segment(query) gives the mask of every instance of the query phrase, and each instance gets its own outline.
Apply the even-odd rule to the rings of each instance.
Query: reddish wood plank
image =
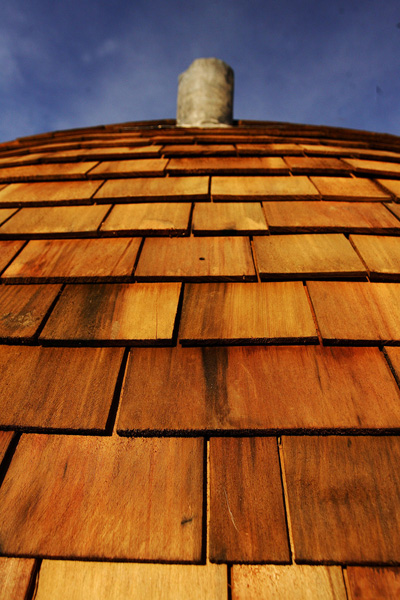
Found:
[[[304,233],[309,232],[374,233],[398,233],[400,229],[400,223],[382,204],[355,202],[351,203],[341,202],[316,202],[311,205],[306,201],[280,202],[270,202],[262,203],[270,231],[275,233],[298,232]]]
[[[0,339],[4,341],[11,340],[26,340],[30,339],[34,336],[52,304],[61,289],[61,285],[48,285],[44,286],[36,285],[4,285],[0,287]]]
[[[0,490],[0,537],[2,552],[16,555],[116,559],[136,559],[174,561],[199,561],[201,557],[202,531],[203,473],[203,443],[201,439],[154,438],[150,439],[126,439],[115,437],[54,436],[31,434],[23,434]]]
[[[118,239],[49,240],[31,240],[2,275],[2,279],[12,282],[62,282],[66,280],[83,282],[92,281],[126,281],[130,279],[141,242],[141,238],[122,238]]]
[[[159,156],[162,146],[158,145],[140,146],[132,147],[122,146],[107,147],[99,148],[100,147],[61,150],[48,154],[46,162],[53,162],[73,160],[95,160],[118,159],[143,158],[154,157]]]
[[[295,558],[299,562],[394,564],[400,562],[400,541],[397,533],[400,526],[400,514],[398,510],[398,500],[400,492],[400,477],[396,466],[400,460],[400,438],[396,437],[283,437],[285,471]]]
[[[369,276],[372,281],[400,281],[400,238],[396,237],[382,236],[372,236],[352,235],[350,239],[358,251],[367,267]]]
[[[341,567],[332,567],[301,565],[280,566],[272,565],[234,565],[231,572],[232,590],[232,600],[257,600],[261,598],[269,598],[275,600],[310,600],[314,598],[320,600],[347,600],[346,592]]]
[[[313,343],[317,341],[316,331],[310,308],[301,282],[269,282],[267,283],[230,283],[190,284],[186,286],[180,328],[180,341],[184,344],[221,344],[262,343]]]
[[[274,155],[285,156],[301,154],[302,151],[299,145],[290,143],[267,143],[263,144],[257,143],[239,143],[235,145],[238,153],[242,155]]]
[[[275,200],[294,200],[298,199],[313,200],[319,200],[319,195],[318,191],[306,176],[287,177],[285,176],[269,177],[233,177],[213,176],[211,180],[211,194],[214,200],[242,201],[249,200],[259,200],[271,198]]]
[[[102,182],[96,181],[68,181],[64,182],[46,182],[16,183],[10,184],[0,191],[0,206],[20,206],[29,205],[44,206],[54,204],[87,204]]]
[[[193,215],[193,231],[195,235],[219,235],[217,234],[241,235],[245,234],[250,235],[262,234],[267,232],[267,227],[264,215],[260,203],[237,203],[206,203],[196,204]]]
[[[0,464],[3,459],[6,453],[10,443],[14,435],[14,432],[10,431],[0,431]]]
[[[167,432],[177,433],[235,431],[239,432],[318,431],[379,431],[400,428],[400,392],[381,352],[374,348],[333,348],[316,346],[296,347],[242,347],[225,348],[169,348],[135,349],[130,353],[122,391],[117,431],[122,435]],[[394,366],[400,376],[400,357]]]
[[[118,179],[106,181],[95,195],[95,200],[102,202],[120,202],[127,201],[131,202],[166,201],[179,201],[208,200],[209,177],[178,177],[156,178]]]
[[[0,600],[24,600],[28,597],[27,595],[34,574],[35,562],[33,559],[24,559],[0,557]]]
[[[5,346],[0,346],[0,367],[2,374],[0,382],[0,426],[30,429],[56,429],[98,432],[105,429],[124,349],[112,348],[56,348]]]
[[[398,176],[400,173],[400,164],[393,162],[385,162],[381,160],[374,160],[356,159],[348,158],[344,161],[349,164],[356,172],[364,174],[368,174],[373,175],[378,177],[387,175],[388,176]]]
[[[2,240],[0,243],[0,271],[4,269],[14,257],[17,253],[24,245],[24,241],[12,240]]]
[[[398,180],[382,179],[377,179],[378,183],[383,187],[389,191],[390,195],[392,195],[399,200],[400,196],[400,181]]]
[[[321,334],[324,342],[329,344],[338,342],[362,344],[374,344],[396,342],[400,342],[400,285],[395,283],[321,282],[311,281],[307,284]]]
[[[96,205],[92,206],[67,206],[24,208],[20,210],[8,220],[5,224],[0,227],[0,236],[31,238],[36,237],[41,238],[59,236],[57,237],[66,236],[70,237],[95,234],[110,208],[110,205]]]
[[[352,168],[344,162],[337,158],[324,157],[320,158],[316,157],[294,156],[296,157],[285,156],[285,161],[288,165],[292,173],[315,174],[327,174],[346,175]]]
[[[89,172],[88,176],[91,178],[118,177],[163,176],[168,160],[161,158],[149,158],[147,159],[121,160],[109,161],[104,161]],[[89,163],[81,163],[85,165]]]
[[[325,234],[313,235],[301,234],[303,235],[294,235],[258,237],[254,239],[254,244],[259,272],[262,279],[291,279],[351,278],[367,276],[365,267],[347,239],[342,235],[329,235]]]
[[[40,339],[53,342],[60,341],[79,343],[84,342],[100,342],[112,345],[122,345],[130,343],[149,344],[164,344],[171,343],[173,335],[181,285],[176,283],[143,284],[85,285],[67,285],[41,334]]]
[[[0,224],[4,223],[4,222],[16,212],[16,209],[8,208],[1,208],[0,211]]]
[[[236,151],[234,145],[230,144],[180,144],[176,145],[165,145],[162,152],[163,155],[168,157],[183,156],[225,156],[236,155]]]
[[[177,158],[171,158],[167,167],[167,171],[173,175],[188,174],[208,174],[215,173],[224,174],[247,173],[261,174],[265,173],[272,174],[281,174],[290,172],[288,167],[281,157],[262,157],[258,156],[250,157],[219,157]]]
[[[41,164],[0,168],[0,181],[18,182],[19,181],[47,181],[69,179],[85,179],[87,172],[97,164],[96,162],[84,162],[80,163],[68,163],[46,164]]]
[[[359,178],[339,177],[312,176],[311,180],[321,194],[323,198],[327,200],[348,201],[381,201],[390,197],[389,194],[384,191],[372,181],[368,179]]]
[[[183,238],[172,239],[152,238],[145,241],[135,273],[135,278],[140,281],[152,280],[167,281],[245,281],[254,281],[256,277],[249,239],[242,237],[187,237]]]
[[[38,589],[35,600],[76,600],[81,597],[87,600],[146,600],[158,598],[162,595],[162,600],[196,600],[203,598],[209,600],[220,600],[226,598],[228,586],[226,565],[179,565],[101,562],[44,560],[41,566]]]
[[[134,235],[182,235],[188,233],[189,221],[191,210],[191,203],[152,203],[121,205],[115,205],[101,228],[102,232],[112,232],[119,235],[129,234]]]
[[[400,568],[382,568],[360,567],[348,567],[347,574],[352,600],[397,600],[400,596]]]
[[[210,509],[210,531],[209,550],[211,562],[289,562],[290,556],[279,464],[277,441],[273,438],[213,438],[210,442],[210,486],[211,490]]]

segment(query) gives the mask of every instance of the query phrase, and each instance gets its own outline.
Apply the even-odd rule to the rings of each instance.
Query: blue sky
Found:
[[[240,2],[235,0],[131,0],[4,0],[0,25],[0,141],[51,130],[137,120],[174,118],[176,113],[177,76],[196,58],[214,56],[226,61],[235,71],[234,118],[322,124],[400,134],[400,2],[392,0],[249,0]]]

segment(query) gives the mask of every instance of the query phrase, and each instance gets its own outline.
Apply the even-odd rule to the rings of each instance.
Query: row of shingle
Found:
[[[400,478],[394,466],[400,459],[400,438],[391,436],[284,436],[280,448],[275,437],[214,437],[209,442],[209,473],[204,469],[205,445],[203,438],[134,438],[33,434],[22,434],[0,489],[0,521],[3,555],[20,556],[180,562],[200,562],[205,560],[205,521],[204,490],[209,479],[208,526],[209,557],[212,562],[290,563],[292,559],[300,563],[351,564],[400,564],[398,493]],[[292,547],[288,535],[287,520],[291,531]]]
[[[306,288],[300,281],[253,283],[198,283],[186,284],[179,327],[179,340],[184,345],[281,344],[318,343],[317,323],[323,340],[326,344],[367,345],[400,344],[400,285],[396,283],[380,283],[309,281]],[[60,285],[12,285],[0,286],[0,337],[2,341],[34,341],[39,334],[39,342],[54,345],[172,345],[175,340],[179,314],[178,306],[181,289],[181,283],[105,284],[68,284],[62,291]],[[314,313],[308,300],[309,293]]]

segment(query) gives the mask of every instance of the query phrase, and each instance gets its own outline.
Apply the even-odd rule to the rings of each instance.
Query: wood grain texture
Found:
[[[85,179],[87,172],[97,164],[96,162],[84,162],[80,163],[68,163],[46,164],[41,164],[0,168],[0,181],[16,182],[23,181],[51,181],[69,179]]]
[[[351,156],[352,149],[345,146],[336,146],[321,144],[310,143],[312,144],[304,143],[299,143],[300,147],[310,156]]]
[[[288,437],[284,436],[283,441],[285,473],[289,503],[289,511],[294,542],[295,559],[300,562],[393,564],[400,562],[400,541],[398,535],[400,516],[398,509],[398,500],[400,492],[400,478],[397,467],[400,459],[400,437]]]
[[[266,283],[238,283],[188,284],[185,290],[179,337],[182,344],[231,344],[252,343],[313,343],[317,341],[315,325],[303,287],[300,282],[270,282]]]
[[[264,234],[267,233],[267,227],[264,215],[260,203],[237,203],[206,203],[196,204],[194,209],[192,225],[194,235],[241,235],[245,234],[250,235]]]
[[[393,162],[385,162],[381,160],[372,160],[358,159],[346,158],[345,162],[349,164],[355,171],[364,174],[368,174],[376,176],[382,176],[386,175],[391,176],[398,176],[400,173],[400,164]]]
[[[92,178],[117,177],[162,176],[169,159],[157,158],[148,158],[146,159],[123,160],[103,161],[90,171],[89,177]]]
[[[248,157],[219,157],[175,158],[171,158],[167,167],[167,171],[173,175],[188,174],[209,174],[216,173],[223,174],[248,173],[261,174],[265,173],[272,174],[281,174],[290,172],[288,167],[281,157],[262,157],[258,156]]]
[[[11,240],[2,240],[0,243],[0,271],[2,271],[9,263],[23,246],[25,241]]]
[[[385,236],[373,236],[351,235],[350,239],[366,264],[368,269],[368,275],[372,281],[400,281],[400,238]]]
[[[397,600],[400,596],[400,568],[382,568],[360,567],[348,567],[347,572],[347,576],[350,588],[351,596],[351,600]]]
[[[93,195],[102,183],[98,181],[68,181],[64,182],[46,182],[16,183],[10,184],[0,191],[0,206],[4,207],[9,206],[21,206],[30,205],[41,206],[63,204],[88,204]]]
[[[245,237],[187,237],[172,239],[152,238],[145,241],[135,273],[135,278],[139,281],[153,280],[168,281],[255,281],[256,277],[249,239]]]
[[[259,432],[273,433],[287,431],[297,433],[322,431],[326,432],[379,431],[400,428],[400,392],[382,353],[375,348],[333,348],[316,346],[296,347],[243,347],[169,348],[134,349],[130,354],[122,390],[117,430],[121,435],[140,434],[178,433]],[[400,359],[397,353],[396,370],[400,377]],[[398,348],[387,351],[398,352]]]
[[[156,598],[162,600],[222,600],[227,598],[227,569],[225,565],[180,565],[90,562],[68,561],[54,561],[44,560],[41,566],[37,594],[34,600],[76,600],[81,597],[87,600],[147,600]]]
[[[0,211],[0,224],[4,223],[5,221],[15,213],[17,209],[7,208],[1,208]]]
[[[335,201],[372,201],[381,201],[389,198],[389,194],[384,191],[372,181],[368,179],[359,178],[312,176],[311,180],[322,195],[323,199]]]
[[[319,328],[324,342],[329,344],[334,343],[376,344],[396,342],[400,342],[400,287],[397,283],[317,282],[309,281],[307,285],[315,312]]]
[[[8,282],[52,282],[75,281],[79,282],[96,281],[126,281],[130,279],[141,242],[141,238],[122,238],[118,239],[49,240],[31,240],[0,277]]]
[[[176,283],[143,284],[87,285],[67,285],[41,334],[40,339],[52,342],[61,341],[68,342],[100,342],[112,345],[123,345],[128,343],[151,344],[166,344],[172,341],[181,285]]]
[[[179,144],[175,145],[168,145],[164,146],[162,153],[165,157],[194,156],[225,156],[236,155],[236,150],[234,144]]]
[[[188,233],[189,221],[191,210],[191,203],[151,203],[115,205],[111,212],[101,227],[101,232],[112,232],[119,235],[131,234],[132,235],[183,235]]]
[[[387,202],[389,203],[384,203],[385,207],[396,217],[400,220],[400,207],[398,203],[396,202]]]
[[[2,341],[15,340],[25,341],[33,338],[43,320],[59,292],[62,286],[58,285],[48,285],[44,286],[38,285],[2,285],[0,288],[0,338]]]
[[[202,548],[203,454],[203,441],[199,439],[154,438],[150,439],[125,439],[116,437],[53,436],[33,434],[23,434],[0,490],[0,541],[2,552],[17,555],[70,558],[135,559],[173,561],[200,561]]]
[[[301,235],[291,235],[256,237],[254,241],[258,270],[262,279],[341,278],[367,277],[365,267],[347,239],[343,235],[327,234],[312,235],[303,234]]]
[[[28,592],[34,572],[35,563],[34,559],[24,559],[0,557],[0,600],[26,600]]]
[[[237,150],[240,155],[280,155],[278,156],[287,155],[294,155],[301,154],[302,151],[299,145],[290,143],[239,143],[235,145]]]
[[[5,346],[0,346],[0,367],[2,375],[0,382],[0,426],[29,429],[55,429],[96,432],[105,430],[123,354],[123,349],[115,348],[56,348]]]
[[[277,600],[347,600],[341,568],[336,566],[332,567],[301,565],[282,566],[278,565],[233,565],[231,577],[232,585],[232,600],[257,600],[261,598]]]
[[[35,237],[58,237],[65,236],[69,237],[89,235],[94,235],[108,212],[110,205],[95,205],[93,206],[75,206],[35,207],[23,208],[14,215],[3,225],[0,228],[0,236],[32,238]]]
[[[398,180],[382,179],[377,179],[378,183],[382,186],[389,191],[390,195],[392,195],[399,200],[400,196],[400,181]]]
[[[10,431],[0,431],[0,464],[3,459],[6,453],[10,443],[12,440],[14,436],[14,432]]]
[[[53,162],[73,160],[96,160],[119,159],[141,158],[156,157],[160,154],[162,146],[158,145],[154,145],[130,147],[122,145],[118,147],[114,147],[69,149],[59,150],[48,155],[46,162]]]
[[[120,202],[127,201],[131,202],[166,201],[179,201],[208,200],[208,195],[209,177],[180,177],[152,178],[125,179],[118,179],[106,181],[95,195],[95,200],[102,202]]]
[[[278,202],[263,202],[263,206],[270,232],[277,233],[295,232],[304,233],[320,232],[361,233],[400,233],[400,222],[382,205],[377,203],[349,202],[316,202],[311,205],[306,201]]]
[[[319,192],[306,176],[289,177],[283,176],[271,177],[233,177],[213,176],[211,182],[211,194],[214,200],[242,201],[249,200],[259,200],[271,198],[275,200],[295,199],[315,200],[319,200]]]
[[[338,158],[326,157],[316,157],[294,156],[295,157],[285,156],[284,158],[292,173],[301,174],[327,174],[346,175],[351,169],[351,167]]]
[[[209,552],[211,562],[290,562],[290,556],[278,454],[277,442],[276,438],[213,438],[210,442],[210,515]]]

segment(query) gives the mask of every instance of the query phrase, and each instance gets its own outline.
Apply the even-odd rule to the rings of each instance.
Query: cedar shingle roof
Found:
[[[343,599],[398,598],[400,591],[400,197],[400,137],[334,128],[244,121],[223,129],[179,129],[169,120],[56,132],[24,138],[0,145],[0,598],[22,599],[44,600],[158,598],[188,599],[310,598]]]

